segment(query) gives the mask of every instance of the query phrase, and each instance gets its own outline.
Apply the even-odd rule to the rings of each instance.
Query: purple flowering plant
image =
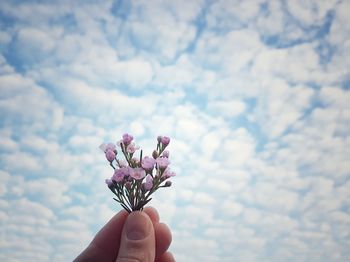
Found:
[[[170,170],[169,151],[165,150],[170,142],[170,138],[165,136],[158,136],[156,148],[153,152],[151,156],[143,156],[143,150],[140,151],[139,157],[135,157],[135,152],[140,149],[134,142],[134,137],[128,134],[124,134],[122,138],[116,145],[112,143],[104,144],[100,145],[100,149],[104,152],[109,165],[113,168],[114,172],[111,178],[105,181],[109,189],[113,192],[116,197],[114,199],[129,213],[133,211],[140,210],[151,200],[150,196],[158,189],[171,186],[171,181],[168,179],[176,174]],[[120,149],[124,160],[116,158],[118,154],[117,145]]]

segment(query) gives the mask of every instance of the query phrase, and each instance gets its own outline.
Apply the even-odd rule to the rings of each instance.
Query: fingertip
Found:
[[[128,215],[128,214],[124,209],[112,217],[109,221],[96,235],[92,241],[88,246],[74,261],[102,261],[115,260],[119,249],[120,242],[120,238],[124,224]]]
[[[119,224],[123,225],[125,223],[121,223],[121,220],[127,219],[125,218],[127,217],[129,213],[125,210],[123,209],[113,216],[107,224],[107,225],[111,223],[114,225],[114,224],[118,224],[119,226]]]
[[[171,232],[169,228],[166,224],[162,223],[155,223],[154,226],[156,242],[156,256],[159,257],[165,252],[166,252],[170,245],[172,241],[172,236]]]
[[[152,233],[154,234],[153,224],[149,216],[144,212],[139,211],[135,211],[131,213],[127,217],[124,228],[126,233],[127,238],[130,240],[140,240],[145,238],[151,234]]]
[[[112,217],[108,222],[96,235],[92,241],[92,243],[96,244],[100,246],[105,246],[105,244],[113,242],[119,242],[120,235],[124,224],[128,215],[128,213],[124,210],[122,210]]]
[[[170,252],[165,252],[163,255],[156,259],[156,262],[175,262],[175,259],[172,253]]]
[[[125,222],[121,238],[118,256],[116,261],[120,262],[133,261],[155,261],[155,236],[154,225],[149,216],[146,212],[136,211],[130,213]]]
[[[159,222],[159,214],[157,210],[153,207],[146,207],[145,209],[144,207],[144,212],[147,213],[147,214],[151,219],[153,223]]]

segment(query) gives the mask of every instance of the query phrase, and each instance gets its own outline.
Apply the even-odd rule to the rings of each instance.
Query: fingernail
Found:
[[[128,217],[126,223],[126,235],[129,240],[141,240],[147,237],[150,233],[150,229],[151,229],[149,220],[144,213],[137,211],[136,212],[132,212]]]

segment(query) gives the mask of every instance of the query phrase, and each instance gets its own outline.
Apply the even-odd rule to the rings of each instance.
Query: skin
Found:
[[[133,262],[171,262],[175,261],[171,253],[167,251],[170,245],[172,238],[169,228],[163,223],[159,222],[159,215],[155,208],[147,207],[141,212],[137,211],[130,214],[123,210],[117,214],[99,231],[89,245],[74,261],[77,262],[110,261],[124,262],[128,261]],[[134,220],[143,222],[142,226],[147,228],[148,233],[146,237],[140,240],[128,239],[126,232],[126,221],[131,221],[131,217],[127,220],[128,216],[133,216]]]

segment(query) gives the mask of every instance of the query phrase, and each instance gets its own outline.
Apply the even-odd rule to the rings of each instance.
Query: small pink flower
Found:
[[[156,159],[156,162],[159,168],[159,169],[163,170],[167,168],[170,163],[171,162],[167,159],[169,158],[162,157],[160,157]]]
[[[109,149],[108,148],[105,154],[106,157],[109,162],[111,162],[115,159],[116,155],[115,152]]]
[[[163,145],[163,146],[167,146],[170,142],[170,138],[165,136],[164,135],[161,139],[161,141]]]
[[[124,167],[128,167],[128,163],[124,160],[119,160],[119,166],[120,168]]]
[[[141,168],[132,168],[128,171],[130,172],[129,175],[133,178],[137,180],[143,179],[146,175],[145,170]]]
[[[112,143],[107,143],[109,144],[104,143],[100,145],[99,148],[104,152],[106,152],[108,150],[116,151],[116,146]]]
[[[123,140],[122,140],[125,145],[129,145],[133,139],[133,136],[130,135],[126,133],[126,134],[123,135]]]
[[[162,177],[165,179],[175,176],[176,176],[176,173],[171,171],[170,168],[166,168],[166,170],[164,172]]]
[[[130,160],[137,165],[139,165],[139,158],[135,157],[134,157]]]
[[[108,186],[109,187],[113,185],[113,181],[110,179],[106,179],[105,182]]]
[[[106,146],[106,151],[109,150],[115,151],[116,149],[116,148],[115,144],[111,143],[108,143]]]
[[[152,171],[156,162],[155,159],[147,156],[142,159],[141,166],[147,171]]]
[[[132,143],[128,145],[126,151],[129,153],[133,153],[141,147],[135,145],[135,143]]]
[[[125,176],[127,176],[129,172],[128,169],[129,168],[118,168],[120,169],[115,169],[115,171],[112,177],[113,180],[117,182],[119,182],[123,180]]]
[[[168,158],[169,156],[169,151],[168,150],[164,150],[162,154],[163,157]]]
[[[151,190],[153,186],[153,179],[151,175],[147,175],[146,178],[146,182],[142,185],[144,185],[144,189],[147,191]]]
[[[124,176],[128,176],[130,171],[129,168],[130,167],[123,167],[121,168],[120,169],[122,173],[123,171]]]
[[[104,143],[103,143],[98,147],[104,152],[106,152],[106,147],[108,146]]]

